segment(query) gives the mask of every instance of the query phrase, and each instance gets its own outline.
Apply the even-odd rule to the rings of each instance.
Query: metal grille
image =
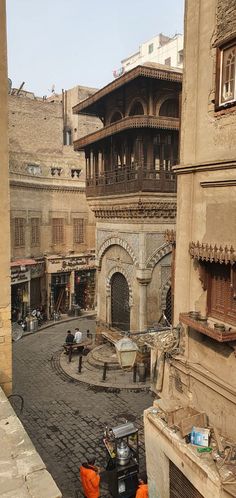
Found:
[[[166,298],[166,305],[165,314],[167,319],[171,324],[172,322],[172,302],[171,287],[170,287],[167,293]]]
[[[170,498],[205,498],[199,492],[190,482],[184,475],[173,463],[174,462],[169,461],[169,470],[170,492]]]
[[[112,276],[111,281],[111,308],[112,326],[118,328],[122,330],[128,331],[130,328],[130,319],[129,296],[129,290],[127,282],[125,278],[121,273],[117,272]]]

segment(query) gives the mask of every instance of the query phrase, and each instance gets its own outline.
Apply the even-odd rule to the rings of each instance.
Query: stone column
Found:
[[[142,269],[144,270],[138,270],[137,277],[137,278],[139,285],[139,330],[142,331],[146,330],[147,326],[147,286],[151,280],[151,270],[147,269]]]

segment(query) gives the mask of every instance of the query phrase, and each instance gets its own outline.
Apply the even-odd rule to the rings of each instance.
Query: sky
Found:
[[[61,0],[7,0],[8,50],[8,74],[17,89],[24,80],[24,89],[34,92],[37,96],[50,95],[52,87],[55,84],[55,92],[60,93],[62,88],[68,89],[78,85],[100,88],[113,79],[113,70],[121,67],[120,61],[138,50],[139,45],[161,32],[172,37],[177,33],[183,33],[183,20],[184,0]]]

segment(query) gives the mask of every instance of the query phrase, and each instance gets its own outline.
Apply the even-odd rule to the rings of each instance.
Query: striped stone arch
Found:
[[[154,269],[154,268],[159,261],[164,257],[172,252],[172,244],[170,243],[165,243],[155,251],[147,261],[146,266],[148,268]]]
[[[106,279],[106,295],[109,296],[111,291],[111,279],[114,274],[118,272],[119,273],[120,273],[124,276],[127,281],[128,286],[129,290],[129,305],[132,306],[133,302],[133,296],[132,287],[129,276],[125,269],[120,266],[117,265],[111,269]]]
[[[137,259],[133,250],[126,240],[124,240],[119,237],[111,237],[104,242],[100,248],[98,252],[97,259],[97,266],[101,268],[101,264],[104,253],[113,245],[117,245],[125,249],[126,251],[130,256],[134,264],[135,265],[139,264],[138,263]]]
[[[162,288],[161,293],[161,307],[162,311],[165,311],[166,307],[166,302],[167,294],[171,286],[171,279],[170,277]]]

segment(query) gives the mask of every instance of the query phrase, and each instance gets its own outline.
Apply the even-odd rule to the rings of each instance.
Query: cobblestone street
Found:
[[[103,430],[106,425],[111,426],[122,423],[127,419],[136,423],[140,428],[140,443],[141,471],[145,465],[142,420],[142,413],[144,409],[152,404],[151,394],[144,392],[132,392],[126,391],[108,392],[88,386],[63,376],[53,360],[53,355],[60,349],[65,337],[67,328],[72,330],[79,325],[81,330],[94,330],[95,324],[93,320],[86,318],[81,318],[69,323],[59,323],[49,328],[28,336],[13,344],[14,382],[14,392],[24,397],[24,411],[20,415],[20,407],[17,398],[12,398],[12,403],[33,442],[63,494],[63,498],[76,498],[82,497],[79,479],[79,467],[88,453],[97,455],[97,464],[104,467],[106,463],[106,456],[102,443]],[[102,482],[101,496],[110,496],[106,489],[106,483]]]

